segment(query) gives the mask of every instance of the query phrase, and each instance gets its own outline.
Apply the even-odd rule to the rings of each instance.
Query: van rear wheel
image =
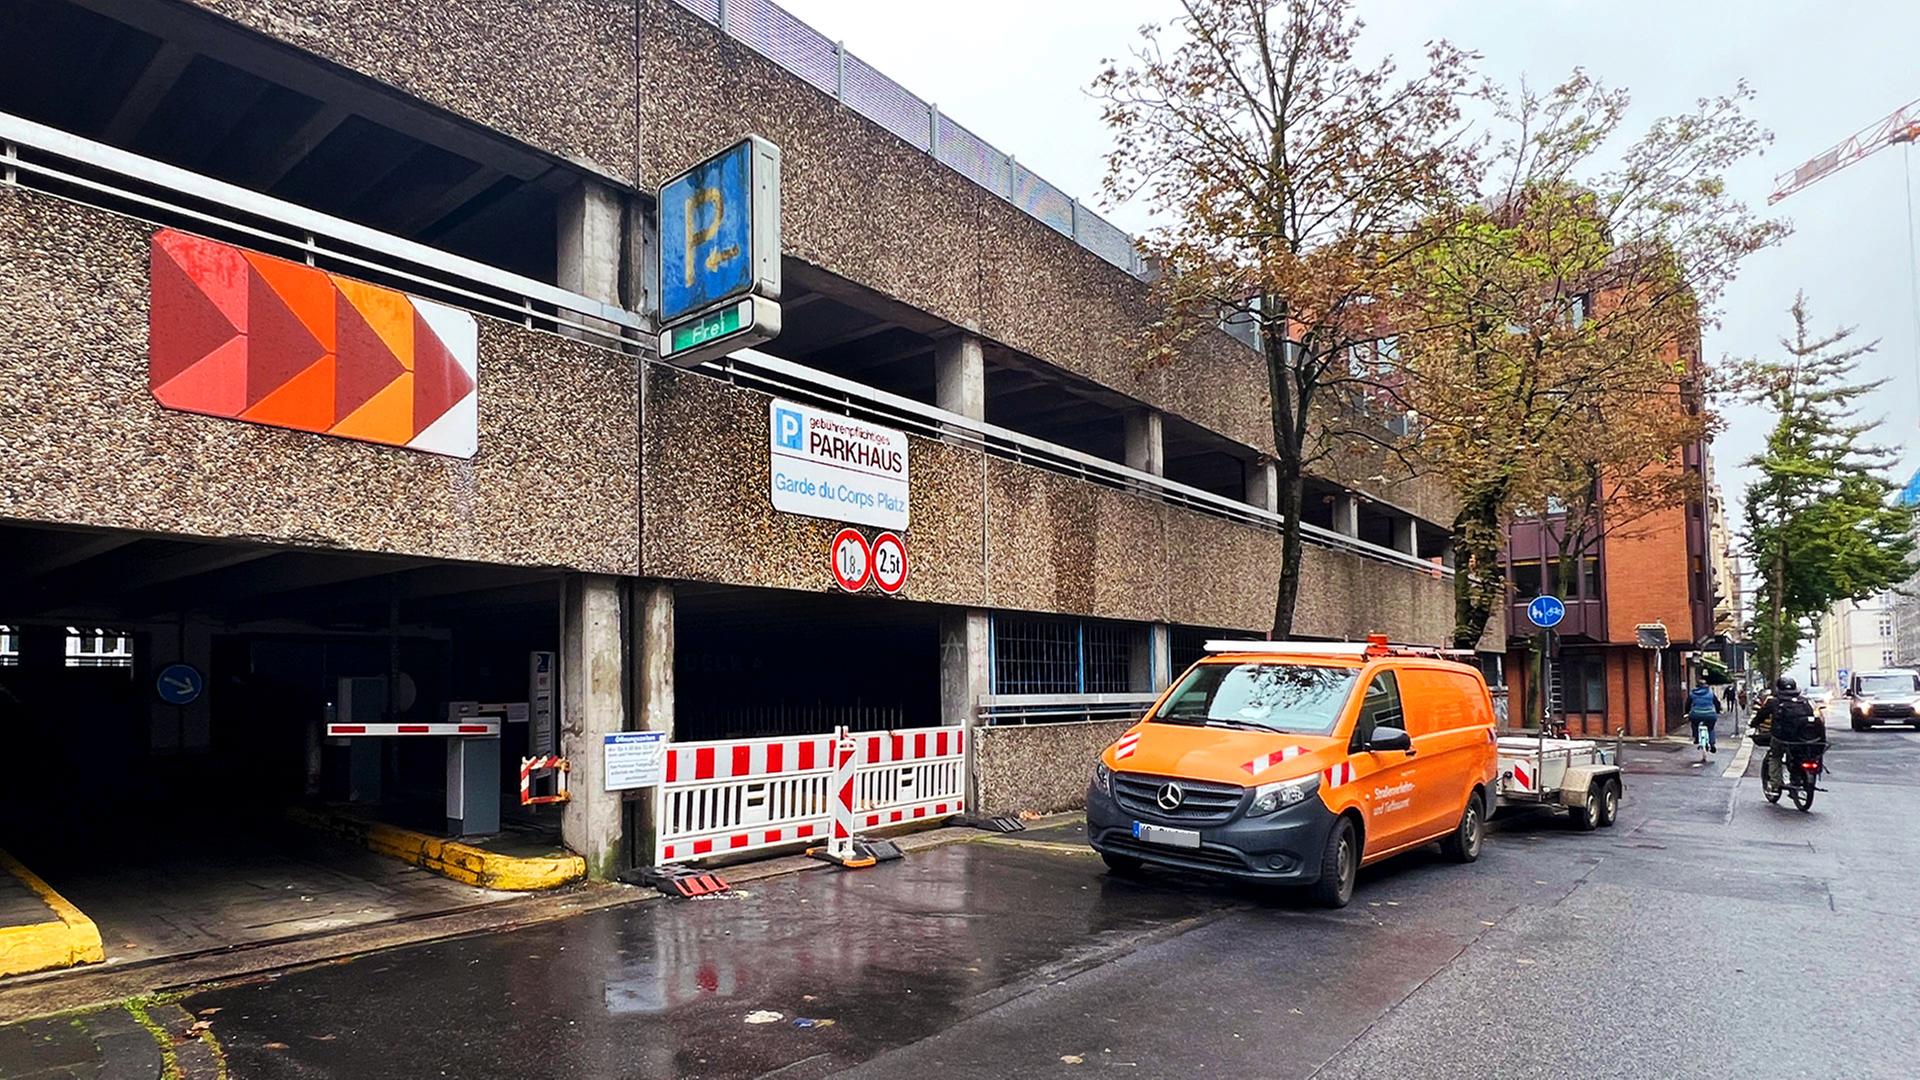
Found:
[[[1455,830],[1441,841],[1441,850],[1448,859],[1461,863],[1471,863],[1479,858],[1485,827],[1483,796],[1477,790],[1470,795],[1460,821]]]
[[[1360,846],[1352,820],[1344,816],[1339,818],[1330,833],[1322,856],[1319,879],[1309,890],[1310,897],[1317,905],[1329,908],[1343,908],[1351,901],[1361,855]]]

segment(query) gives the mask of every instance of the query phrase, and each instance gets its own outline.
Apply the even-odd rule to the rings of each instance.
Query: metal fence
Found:
[[[875,68],[769,0],[676,0],[680,5],[882,127],[1077,242],[1092,253],[1135,276],[1145,278],[1147,268],[1130,235],[1030,171]]]

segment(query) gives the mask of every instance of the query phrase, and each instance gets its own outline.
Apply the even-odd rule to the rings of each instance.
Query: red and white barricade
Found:
[[[860,749],[853,809],[857,828],[872,828],[962,813],[965,791],[965,728],[945,727],[855,734]]]
[[[834,834],[836,810],[842,815],[845,831],[932,819],[962,813],[965,787],[964,729],[952,727],[848,735],[849,754],[835,753],[844,729],[827,734],[670,745],[656,809],[656,863],[671,863],[788,845],[842,840]],[[851,768],[851,783],[841,770]]]
[[[567,759],[553,754],[533,757],[522,757],[520,771],[520,801],[522,805],[545,805],[570,801],[569,782],[570,764]],[[550,794],[534,795],[532,790],[535,771],[550,771],[554,774],[555,788]]]

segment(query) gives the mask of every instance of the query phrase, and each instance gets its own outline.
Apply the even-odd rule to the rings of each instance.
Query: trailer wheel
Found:
[[[1599,825],[1603,827],[1613,827],[1617,817],[1622,787],[1618,777],[1610,777],[1604,781],[1601,792],[1600,815]]]
[[[1602,783],[1595,781],[1589,788],[1585,805],[1568,808],[1570,819],[1575,827],[1581,831],[1592,831],[1600,825]]]

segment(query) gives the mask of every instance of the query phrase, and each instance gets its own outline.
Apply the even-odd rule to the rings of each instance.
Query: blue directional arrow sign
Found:
[[[1548,595],[1542,595],[1533,599],[1528,606],[1527,612],[1530,620],[1536,626],[1549,629],[1557,625],[1563,620],[1565,613],[1565,605],[1559,598]]]
[[[161,669],[155,679],[155,691],[160,700],[168,705],[183,706],[190,704],[199,698],[204,689],[204,678],[197,668],[185,663],[172,663]]]

